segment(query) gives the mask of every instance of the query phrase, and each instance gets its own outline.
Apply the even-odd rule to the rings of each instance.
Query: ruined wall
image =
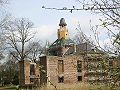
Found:
[[[41,57],[40,58],[40,63],[39,61],[40,69],[40,84],[43,85],[41,84],[46,84],[47,82],[47,57],[45,56]]]
[[[26,60],[27,61],[20,61],[19,64],[19,82],[20,86],[24,86],[25,84],[29,84],[30,82],[30,76],[29,78],[30,74],[30,62]]]
[[[79,57],[78,56],[70,55],[71,56],[66,56],[64,59],[64,83],[76,83],[77,81],[77,73],[78,75],[77,70],[77,60],[79,60]]]
[[[39,68],[39,64],[33,63],[27,60],[23,60],[25,61],[20,61],[19,64],[19,82],[20,86],[24,86],[31,85],[35,86],[39,84],[40,80],[40,75]],[[30,65],[34,65],[33,71],[35,71],[34,75],[33,72],[31,76],[31,74],[30,70],[31,72],[30,67]]]
[[[47,67],[48,65],[47,70],[48,81],[53,82],[51,83],[57,84],[58,82],[58,65],[57,67],[58,63],[57,65],[58,61],[58,56],[47,56]],[[50,84],[50,83],[49,82],[49,84]]]
[[[46,73],[45,75],[43,73],[44,77],[46,74],[47,77],[46,83],[49,83],[50,85],[50,82],[55,85],[61,83],[79,83],[77,82],[81,81],[85,83],[93,83],[91,82],[98,83],[105,83],[107,82],[109,78],[108,77],[108,72],[106,72],[106,70],[101,68],[101,63],[104,59],[97,55],[95,56],[88,56],[84,57],[80,55],[68,55],[60,57],[58,56],[44,56],[47,58],[42,59],[41,64],[44,65],[45,71],[46,69]],[[63,61],[63,67],[64,69],[62,73],[61,67],[59,72],[59,62],[60,60]],[[78,71],[78,63],[76,62],[80,61],[82,64],[81,69],[82,70]],[[59,77],[64,77],[62,81],[60,81]],[[41,75],[43,78],[42,74]]]
[[[78,81],[77,78],[78,73],[77,70],[77,60],[82,60],[82,57],[74,55],[70,55],[68,56],[59,57],[57,56],[47,56],[47,74],[48,78],[51,82],[55,83],[55,84],[59,82],[58,77],[59,76],[58,71],[58,60],[63,60],[64,66],[64,73],[63,71],[64,79],[64,83],[76,83]]]
[[[25,80],[25,84],[30,84],[30,62],[28,61],[24,61],[24,68]]]
[[[40,71],[39,64],[36,64],[35,71],[35,78],[36,76],[35,80],[36,79],[34,83],[36,84],[34,85],[39,85],[40,83]]]

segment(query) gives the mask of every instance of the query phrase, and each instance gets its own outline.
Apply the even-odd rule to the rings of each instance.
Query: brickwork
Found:
[[[30,77],[29,79],[30,74],[29,70],[30,72],[30,67],[29,69],[30,65],[29,63],[31,62],[27,61],[20,61],[19,64],[19,70],[20,68],[19,73],[19,80],[20,86],[24,86],[25,84],[29,84],[30,82]]]
[[[48,64],[47,71],[47,76],[49,77],[48,80],[55,84],[58,83],[58,65],[57,67],[58,63],[57,65],[58,60],[57,62],[58,58],[57,56],[47,56],[47,66]]]
[[[26,60],[24,61],[20,61],[19,64],[19,85],[21,86],[34,85],[32,86],[38,85],[40,80],[38,79],[40,78],[39,65],[38,65],[35,63],[31,63],[30,61]],[[35,66],[34,67],[33,69],[35,70],[35,75],[29,75],[31,74],[30,70],[31,72],[30,68],[31,70],[30,66],[31,64]]]
[[[24,61],[24,72],[25,80],[25,84],[30,84],[30,62],[28,61]]]
[[[82,60],[82,58],[83,57],[74,55],[71,55],[67,56],[60,57],[56,56],[47,56],[47,58],[44,58],[45,59],[47,60],[46,64],[47,66],[47,70],[46,68],[47,72],[48,81],[50,81],[55,84],[58,84],[59,80],[58,79],[59,76],[58,71],[58,60],[63,60],[64,66],[64,73],[63,71],[64,79],[64,83],[77,83],[78,79],[77,78],[78,71],[77,73],[77,62],[78,60]],[[43,60],[43,57],[42,58],[41,56],[40,61]]]
[[[76,83],[77,81],[77,60],[79,60],[79,57],[71,55],[70,56],[66,56],[64,59],[64,83]]]

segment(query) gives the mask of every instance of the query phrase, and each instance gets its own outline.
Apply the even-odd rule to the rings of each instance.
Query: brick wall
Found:
[[[56,56],[47,56],[47,67],[48,65],[47,70],[48,81],[52,82],[53,84],[57,84],[58,82],[58,65],[57,67],[58,63],[57,65],[58,61],[58,57]]]
[[[39,61],[40,67],[40,84],[43,85],[41,84],[46,84],[47,82],[47,57],[45,56],[41,57],[40,58],[40,63]]]
[[[79,57],[71,55],[69,56],[64,57],[64,83],[76,83],[77,81],[77,60],[79,60]]]
[[[20,86],[24,86],[25,84],[29,84],[30,82],[30,76],[29,78],[30,74],[30,62],[26,60],[27,61],[20,61],[19,64],[19,82]]]
[[[25,62],[24,60],[24,68],[25,80],[25,84],[30,84],[30,62],[26,60]]]
[[[35,71],[36,80],[35,81],[35,85],[38,85],[40,82],[40,71],[39,64],[36,64]]]
[[[19,82],[20,86],[24,86],[31,85],[35,86],[39,84],[40,80],[40,75],[39,68],[39,64],[33,63],[29,62],[31,61],[26,60],[24,61],[20,61],[19,64]],[[36,66],[34,67],[35,73],[35,77],[31,79],[35,79],[31,82],[30,78],[31,80],[30,71],[30,65],[33,64]]]
[[[64,83],[74,83],[78,82],[77,77],[78,72],[77,71],[77,61],[79,60],[83,60],[81,56],[79,55],[80,56],[74,55],[70,55],[68,56],[59,57],[57,56],[46,56],[48,57],[44,58],[44,63],[45,61],[46,59],[46,62],[47,60],[46,65],[45,64],[43,64],[43,56],[42,58],[41,56],[42,59],[40,59],[42,65],[45,65],[45,66],[47,65],[47,67],[46,68],[48,80],[46,81],[49,81],[53,83],[54,84],[58,84],[58,75],[59,77],[58,70],[58,60],[63,60],[64,66],[64,73],[63,71],[64,79]]]
[[[58,60],[63,60],[64,70],[63,74],[64,78],[64,82],[62,83],[77,83],[78,81],[78,75],[82,78],[82,82],[89,82],[92,78],[93,77],[97,80],[95,81],[99,80],[96,78],[100,77],[100,80],[98,81],[102,82],[102,78],[104,77],[104,80],[107,80],[107,75],[109,75],[105,72],[107,71],[102,70],[100,71],[98,67],[97,69],[97,66],[102,59],[99,59],[101,58],[97,56],[91,57],[90,55],[88,59],[88,57],[84,58],[82,57],[84,56],[76,55],[68,55],[60,57],[58,56],[44,56],[47,58],[41,59],[43,61],[40,63],[46,67],[45,71],[46,70],[47,82],[49,82],[49,81],[53,83],[54,85],[59,83],[58,76],[59,78],[61,73],[58,72]],[[77,68],[77,62],[78,60],[81,61],[82,65],[81,71],[82,69],[82,71],[78,73]],[[88,65],[92,65],[92,64],[96,66],[95,71],[98,71],[94,73],[90,70],[89,72],[90,67],[89,69]]]

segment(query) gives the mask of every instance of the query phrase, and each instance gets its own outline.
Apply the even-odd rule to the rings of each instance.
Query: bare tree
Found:
[[[0,5],[7,4],[8,2],[8,0],[0,0]]]
[[[105,17],[101,19],[100,20],[102,24],[101,25],[97,25],[97,27],[102,27],[109,32],[107,33],[109,34],[107,34],[112,45],[112,48],[114,48],[114,50],[112,49],[111,51],[112,53],[117,52],[119,53],[120,51],[120,49],[117,48],[120,47],[120,43],[118,43],[120,40],[120,34],[119,36],[120,32],[119,34],[120,26],[120,2],[119,4],[120,0],[98,0],[100,1],[96,0],[84,0],[82,1],[78,0],[76,1],[80,2],[80,4],[84,5],[82,6],[88,8],[89,11],[90,9],[93,13],[100,14],[101,14]],[[95,34],[96,39],[100,39],[98,38],[99,36],[95,33],[96,35]],[[95,30],[94,31],[92,27],[92,29],[94,32],[97,32],[97,29]],[[111,49],[111,47],[108,48]]]
[[[29,57],[32,61],[36,62],[36,61],[40,54],[41,56],[43,49],[40,42],[30,42],[27,48],[30,49],[31,48],[29,55],[28,53],[28,59]]]
[[[33,48],[26,49],[27,46],[30,41],[30,40],[34,38],[34,34],[35,33],[31,32],[30,28],[31,29],[33,25],[32,21],[31,23],[28,19],[21,18],[23,19],[16,19],[13,21],[9,21],[9,22],[5,27],[5,28],[7,31],[6,35],[7,43],[8,44],[7,47],[9,47],[9,50],[12,55],[18,60],[24,60],[32,49]],[[17,54],[12,53],[14,52]]]
[[[97,43],[100,46],[98,47],[102,47],[100,45],[99,38],[99,34],[95,33],[98,31],[99,27],[105,28],[103,29],[108,32],[106,33],[108,34],[106,34],[110,43],[106,45],[107,49],[108,49],[107,53],[110,54],[118,55],[116,57],[119,61],[120,57],[120,0],[85,0],[82,2],[79,0],[77,1],[79,2],[85,7],[86,7],[94,13],[98,14],[102,14],[104,17],[105,18],[100,19],[101,23],[101,25],[97,25],[94,27],[98,27],[96,29],[92,27],[91,29],[94,33],[95,39]],[[109,75],[111,79],[110,83],[109,81],[108,83],[109,83],[111,88],[109,89],[111,90],[114,88],[118,81],[119,84],[120,73],[119,75],[120,71],[120,70],[119,66],[115,65],[117,66],[112,66],[112,69],[110,65],[108,65],[108,67],[106,69],[109,74]],[[106,59],[109,61],[110,61],[110,59]],[[111,42],[111,45],[108,45],[110,44]],[[106,49],[103,50],[106,51]],[[113,61],[116,62],[116,60]],[[119,63],[118,60],[117,62]]]
[[[4,58],[3,51],[4,53],[5,40],[6,40],[4,35],[5,35],[3,28],[5,24],[9,21],[10,18],[8,16],[6,11],[5,13],[5,11],[2,7],[6,5],[7,3],[8,5],[8,0],[0,0],[0,60]]]
[[[92,40],[91,36],[88,37],[82,30],[80,25],[79,23],[77,29],[76,27],[77,33],[74,37],[73,40],[76,44],[89,43],[94,46],[95,45],[93,40]]]

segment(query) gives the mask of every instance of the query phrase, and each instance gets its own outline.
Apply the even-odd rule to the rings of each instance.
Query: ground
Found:
[[[17,90],[16,86],[6,86],[4,87],[0,86],[0,90]]]
[[[78,84],[59,84],[59,85],[56,85],[56,88],[54,86],[50,85],[46,87],[46,86],[43,86],[41,89],[40,88],[37,88],[37,89],[32,89],[32,90],[110,90],[110,87],[104,85],[89,85],[89,84],[85,84],[85,83],[78,83]],[[16,89],[16,86],[6,86],[6,87],[0,87],[0,90],[18,90]],[[112,89],[112,90],[120,90],[120,87],[117,87],[116,89]],[[26,90],[26,89],[19,89],[19,90]],[[28,89],[27,89],[28,90]]]

